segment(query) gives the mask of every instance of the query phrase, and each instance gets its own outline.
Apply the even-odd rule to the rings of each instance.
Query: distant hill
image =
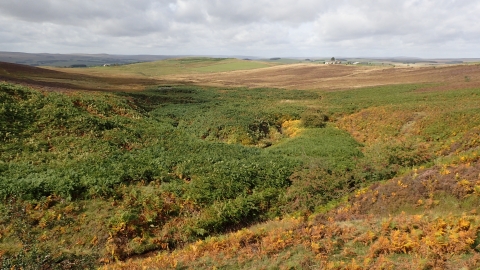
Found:
[[[86,74],[70,73],[65,71],[75,71],[79,69],[58,68],[57,70],[5,62],[0,62],[0,82],[7,82],[25,85],[38,89],[62,91],[65,90],[109,90],[122,88],[127,90],[138,89],[144,89],[146,86],[159,84],[160,81],[153,79],[130,76],[116,77],[112,78],[93,76]]]
[[[90,66],[101,66],[107,64],[128,64],[142,62],[156,61],[176,57],[178,56],[154,55],[120,55],[98,54],[58,54],[36,53],[6,52],[0,52],[0,61],[33,66],[44,66],[67,67],[83,65]]]
[[[88,66],[119,65],[130,64],[135,63],[156,61],[174,58],[190,57],[192,55],[122,55],[100,54],[60,54],[38,53],[8,52],[4,52],[0,51],[0,62],[4,62],[28,65],[33,66],[73,67],[79,67],[83,65]],[[202,56],[205,57],[220,58],[255,59],[259,59],[251,56]]]
[[[101,54],[60,54],[38,53],[8,52],[4,52],[0,51],[0,61],[5,62],[35,66],[72,67],[114,65],[120,65],[145,62],[149,62],[174,58],[191,57],[195,55],[123,55]],[[397,63],[411,64],[415,63],[432,64],[457,64],[465,62],[478,62],[480,59],[467,58],[431,59],[427,59],[411,57],[387,57],[383,58],[369,57],[336,57],[343,62],[382,63],[398,64]],[[274,62],[278,64],[287,64],[309,62],[320,62],[331,57],[309,57],[307,62],[304,57],[282,57],[266,58],[250,56],[232,55],[203,55],[200,57],[219,58],[232,58],[250,60],[258,60],[270,62]]]

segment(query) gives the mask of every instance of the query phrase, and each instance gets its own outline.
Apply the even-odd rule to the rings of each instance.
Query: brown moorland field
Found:
[[[292,89],[323,89],[327,90],[357,88],[383,85],[417,83],[432,83],[436,86],[430,90],[439,89],[450,88],[451,86],[455,88],[476,87],[480,85],[480,65],[462,65],[435,67],[380,67],[336,65],[294,64],[292,65],[285,65],[253,70],[237,71],[207,74],[173,75],[165,77],[172,80],[181,81],[190,81],[196,84],[220,86],[274,87]]]
[[[404,66],[400,67],[386,66],[323,65],[317,64],[305,64],[292,64],[244,70],[238,70],[221,72],[195,73],[190,72],[161,75],[151,75],[134,72],[123,71],[122,73],[106,72],[96,68],[79,69],[49,68],[53,71],[61,72],[62,76],[81,76],[92,82],[93,87],[100,82],[109,85],[103,88],[112,89],[119,87],[126,89],[125,85],[137,87],[154,83],[165,83],[190,84],[212,86],[243,87],[249,87],[253,88],[266,87],[293,89],[303,89],[336,90],[385,85],[420,83],[426,83],[430,85],[423,90],[441,90],[471,88],[480,86],[480,64],[470,64],[434,66]]]
[[[0,62],[0,81],[3,81],[27,85],[31,87],[44,90],[55,91],[80,90],[109,91],[116,90],[116,91],[139,90],[144,89],[145,86],[163,84],[160,80],[131,75],[119,77],[112,76],[108,77],[104,76],[95,76],[86,74],[82,74],[73,69],[65,69],[54,70],[45,68],[41,68],[24,65],[2,62]]]

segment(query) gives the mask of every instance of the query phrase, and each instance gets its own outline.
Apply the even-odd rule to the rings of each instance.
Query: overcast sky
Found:
[[[403,56],[431,58],[480,57],[480,1],[474,0],[255,0],[0,0],[0,51],[63,53],[153,54],[164,55],[238,55],[272,57],[297,56],[301,57],[330,56],[368,56],[372,57]]]

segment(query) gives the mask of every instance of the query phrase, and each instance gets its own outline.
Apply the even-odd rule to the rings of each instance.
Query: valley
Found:
[[[429,65],[326,65],[315,63],[278,63],[270,61],[194,57],[123,65],[82,68],[34,67],[2,62],[0,66],[0,198],[0,264],[2,269],[38,265],[44,269],[272,269],[459,269],[473,269],[480,264],[480,151],[480,65],[476,63]]]

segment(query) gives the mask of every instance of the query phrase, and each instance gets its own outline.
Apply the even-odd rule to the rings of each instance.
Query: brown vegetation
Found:
[[[221,86],[271,87],[293,89],[311,89],[334,90],[383,85],[417,83],[430,83],[432,84],[417,91],[427,91],[472,88],[480,86],[480,65],[450,65],[430,67],[419,66],[411,67],[375,66],[329,65],[307,64],[300,64],[282,65],[257,69],[210,73],[180,74],[157,76],[147,76],[140,73],[133,73],[104,74],[95,69],[40,68],[0,62],[0,80],[22,83],[43,88],[97,90],[129,90],[142,89],[147,85],[155,85],[170,83]]]
[[[73,69],[61,69],[62,71],[3,62],[0,62],[0,81],[22,84],[33,88],[50,91],[88,90],[103,91],[112,91],[143,90],[145,86],[161,84],[165,82],[161,80],[135,76],[132,75],[120,77],[102,77],[84,74],[80,74]]]
[[[107,266],[103,269],[147,269],[151,268],[174,269],[225,268],[234,267],[242,269],[378,269],[473,269],[480,261],[478,253],[480,238],[477,233],[480,227],[480,218],[476,210],[480,201],[480,166],[478,154],[470,157],[463,157],[458,163],[447,166],[416,170],[411,174],[369,187],[352,194],[347,202],[340,204],[336,209],[306,218],[286,218],[282,220],[272,221],[220,237],[214,237],[194,243],[182,249],[171,252],[161,252],[154,256],[138,260],[131,260]],[[456,208],[463,209],[463,213],[451,213]]]
[[[293,65],[285,65],[253,70],[227,72],[206,74],[172,75],[164,78],[180,81],[191,81],[197,84],[220,86],[275,87],[293,89],[322,89],[326,90],[356,88],[371,86],[413,83],[434,83],[436,88],[427,87],[423,90],[448,89],[455,88],[476,87],[480,86],[480,65],[467,65],[432,67],[382,67],[334,65],[302,64]]]

